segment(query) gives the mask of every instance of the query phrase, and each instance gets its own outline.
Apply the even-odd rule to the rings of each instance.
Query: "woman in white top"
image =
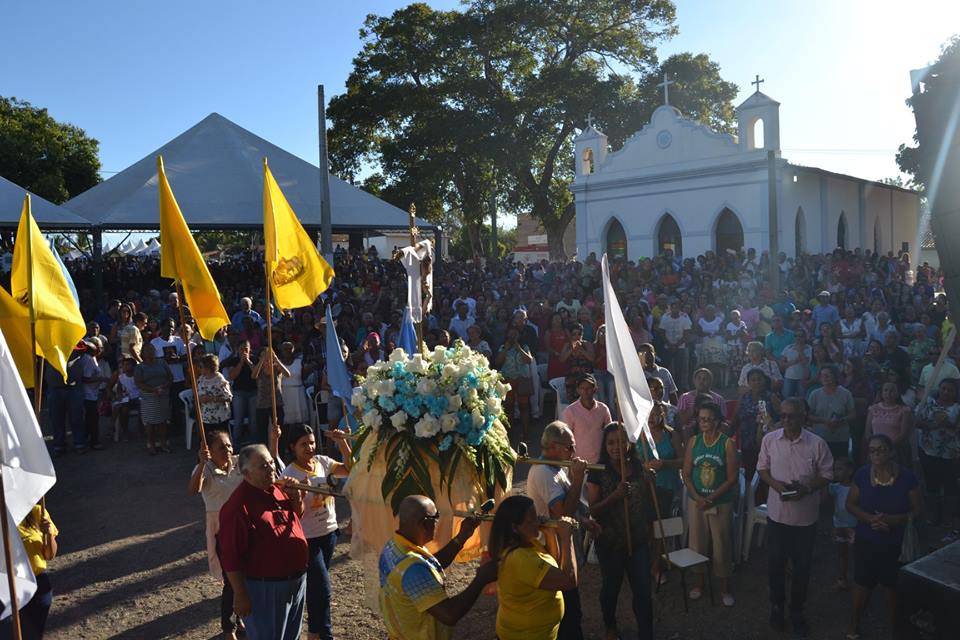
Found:
[[[280,345],[279,352],[280,360],[288,370],[290,375],[282,379],[281,386],[281,391],[284,416],[284,423],[291,424],[310,423],[310,413],[303,382],[304,368],[302,356],[294,354],[294,345],[290,342],[285,342]]]
[[[233,619],[233,603],[234,595],[229,581],[223,576],[219,560],[216,536],[219,529],[219,511],[240,483],[242,479],[228,432],[220,430],[206,431],[207,448],[201,447],[198,457],[198,464],[193,471],[188,488],[191,494],[201,494],[204,501],[206,513],[206,538],[209,572],[223,583],[221,598],[221,626],[226,640],[237,640],[236,630],[243,627],[239,617]]]
[[[197,388],[200,404],[200,412],[205,428],[212,430],[225,430],[229,428],[229,423],[232,413],[232,403],[233,395],[229,383],[219,371],[219,361],[216,355],[207,354],[199,359],[199,367],[201,375],[197,381]]]
[[[307,573],[306,605],[308,621],[308,640],[333,640],[330,606],[331,598],[329,568],[337,538],[338,528],[334,498],[310,492],[304,502],[304,511],[301,520],[309,551]],[[285,453],[294,460],[283,470],[281,477],[291,478],[299,482],[316,486],[326,486],[328,476],[347,476],[352,453],[344,432],[336,430],[326,432],[328,436],[336,440],[345,464],[324,455],[316,454],[316,437],[313,428],[305,424],[295,424],[287,427]]]
[[[129,418],[131,410],[139,410],[141,393],[134,378],[136,363],[134,359],[128,357],[122,359],[120,366],[113,376],[112,388],[112,398],[113,418],[118,422],[118,427],[115,432],[115,441],[125,441],[129,439],[128,432]]]
[[[840,321],[840,337],[843,348],[844,360],[849,359],[850,357],[863,355],[864,345],[863,341],[866,334],[864,328],[864,324],[863,319],[855,316],[855,309],[853,305],[849,303],[845,306],[844,312],[844,316]]]

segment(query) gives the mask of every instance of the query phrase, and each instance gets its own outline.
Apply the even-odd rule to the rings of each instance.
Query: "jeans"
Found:
[[[247,589],[251,604],[251,614],[243,618],[247,636],[251,640],[299,640],[301,636],[306,584],[305,576],[301,575],[297,579],[280,581],[264,581],[245,579]]]
[[[615,396],[615,388],[613,376],[609,371],[603,370],[604,371],[596,370],[594,374],[597,384],[597,390],[596,399],[606,405],[609,409],[611,414],[611,418],[615,420],[617,419],[616,411],[617,407]]]
[[[53,435],[53,451],[63,451],[66,447],[66,430],[68,421],[74,437],[74,446],[78,448],[86,447],[87,438],[84,420],[83,389],[79,386],[69,387],[49,388],[47,398]]]
[[[788,561],[792,562],[793,571],[791,581],[790,611],[792,615],[802,615],[806,599],[816,537],[816,524],[805,526],[789,526],[767,519],[768,547],[768,579],[770,591],[770,603],[775,606],[782,607],[786,604],[785,569]]]
[[[23,640],[39,640],[43,638],[45,626],[49,611],[52,604],[53,594],[48,573],[44,572],[36,576],[37,589],[34,595],[27,604],[23,605],[20,610],[21,633]],[[0,640],[13,639],[12,618],[7,617],[0,624]]]
[[[333,640],[331,613],[331,587],[329,573],[330,564],[338,535],[336,530],[327,535],[308,539],[308,554],[306,600],[306,605],[308,621],[308,632],[320,635],[321,640]]]
[[[246,391],[234,389],[233,393],[232,408],[233,417],[232,438],[235,446],[239,446],[243,432],[243,421],[245,417],[248,421],[248,426],[251,433],[255,430],[256,418],[256,391]]]
[[[648,545],[642,544],[637,546],[628,558],[622,550],[613,550],[598,540],[597,550],[601,571],[600,603],[604,624],[607,630],[617,630],[616,609],[621,585],[626,574],[632,592],[632,606],[638,630],[638,637],[642,640],[653,638],[653,613],[651,591],[650,555]]]
[[[784,378],[783,383],[783,399],[794,397],[803,397],[803,380]]]

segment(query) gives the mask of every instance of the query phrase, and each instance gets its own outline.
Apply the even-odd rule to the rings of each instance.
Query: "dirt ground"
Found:
[[[48,495],[47,505],[59,529],[59,554],[50,567],[55,595],[46,637],[57,639],[125,638],[130,639],[178,638],[195,639],[219,637],[218,604],[220,586],[208,575],[204,547],[202,499],[186,493],[186,485],[197,455],[184,449],[181,439],[173,453],[150,457],[140,441],[108,445],[105,451],[68,455],[57,460],[58,482]],[[766,549],[754,549],[748,562],[739,565],[732,583],[738,601],[735,607],[712,606],[706,597],[690,604],[689,614],[683,611],[679,575],[674,571],[655,599],[657,639],[741,639],[778,637],[767,625]],[[362,640],[387,637],[378,614],[364,607],[363,566],[347,555],[349,544],[340,540],[332,565],[334,636]],[[850,593],[830,590],[836,573],[836,555],[828,533],[829,513],[821,521],[807,612],[812,638],[841,638],[849,617]],[[595,564],[583,568],[580,587],[584,616],[583,629],[587,638],[604,638],[599,606],[600,571]],[[484,596],[456,629],[454,638],[466,640],[495,638],[496,598]],[[876,599],[868,614],[865,638],[886,638],[885,604]],[[625,582],[618,612],[623,639],[636,637]],[[475,566],[454,566],[448,573],[448,591],[456,593],[468,583]]]

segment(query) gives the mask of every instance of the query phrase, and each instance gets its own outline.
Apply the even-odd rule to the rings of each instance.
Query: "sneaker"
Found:
[[[702,597],[703,593],[702,589],[699,587],[695,587],[690,590],[688,595],[690,600],[694,600],[694,601],[698,600]]]
[[[773,630],[780,632],[786,631],[786,622],[783,607],[774,605],[771,609],[770,620],[770,625]]]
[[[724,606],[729,607],[733,607],[735,604],[735,599],[732,593],[721,593],[721,599]]]

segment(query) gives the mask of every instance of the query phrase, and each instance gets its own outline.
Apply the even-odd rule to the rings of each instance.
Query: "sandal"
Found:
[[[699,600],[703,594],[703,590],[699,587],[695,587],[690,590],[688,595],[690,600]]]

